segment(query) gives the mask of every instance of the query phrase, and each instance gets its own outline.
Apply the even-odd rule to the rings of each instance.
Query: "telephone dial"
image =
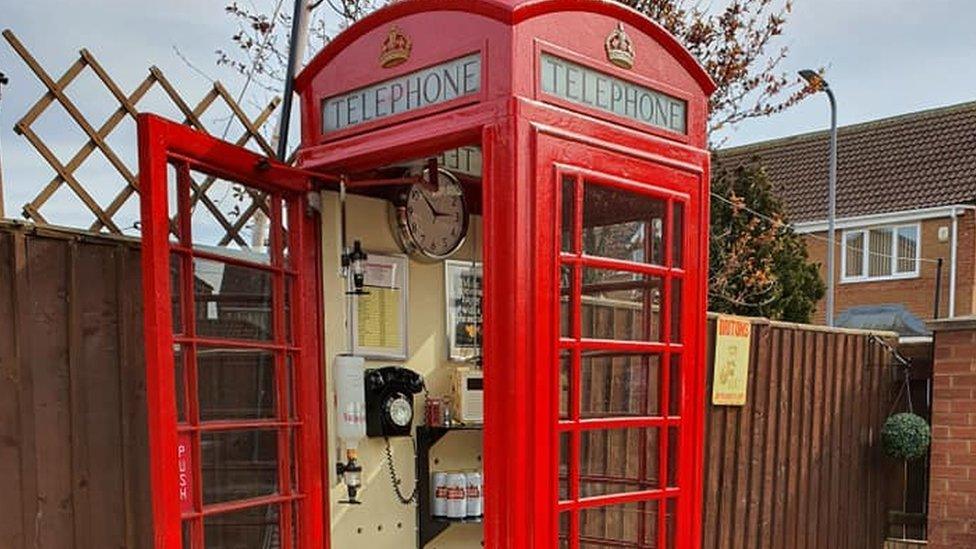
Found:
[[[389,366],[376,369],[366,369],[365,374],[366,412],[366,429],[368,437],[395,437],[410,436],[412,422],[414,415],[413,396],[426,388],[421,375],[411,370],[395,366]]]

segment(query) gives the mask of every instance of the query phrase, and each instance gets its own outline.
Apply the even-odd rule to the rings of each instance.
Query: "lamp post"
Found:
[[[834,326],[835,263],[836,243],[835,233],[837,170],[837,106],[835,96],[828,84],[818,72],[811,70],[802,70],[798,72],[808,83],[813,90],[826,92],[829,100],[831,112],[830,146],[829,155],[828,206],[828,243],[827,266],[827,286],[825,318],[827,326]]]

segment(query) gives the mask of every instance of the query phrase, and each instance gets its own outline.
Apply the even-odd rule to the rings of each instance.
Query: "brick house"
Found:
[[[936,297],[939,293],[938,317],[964,316],[976,312],[976,101],[848,126],[839,129],[835,314],[839,324],[895,329],[907,337],[926,337],[923,321],[936,316]],[[823,131],[721,150],[715,156],[715,172],[757,159],[766,169],[797,231],[806,235],[811,260],[821,263],[821,273],[825,280],[829,133]],[[813,321],[824,321],[822,301]],[[942,259],[941,277],[936,276]]]

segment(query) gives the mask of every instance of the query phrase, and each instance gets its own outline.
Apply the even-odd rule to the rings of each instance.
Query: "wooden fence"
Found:
[[[143,360],[139,250],[135,240],[0,222],[0,318],[10,319],[0,324],[0,541],[4,548],[150,548],[151,534]],[[754,331],[748,403],[742,408],[709,407],[707,422],[704,548],[882,548],[885,504],[882,490],[888,465],[877,452],[876,434],[890,397],[889,359],[866,333],[824,330],[803,326],[757,322]]]
[[[15,549],[61,549],[147,548],[152,547],[142,326],[140,260],[136,241],[107,237],[88,238],[75,233],[25,227],[6,223],[0,225],[0,319],[0,411],[0,547]]]
[[[809,549],[879,548],[884,545],[887,484],[895,464],[883,457],[878,445],[878,432],[892,400],[896,386],[887,352],[866,332],[818,329],[814,327],[780,323],[754,322],[748,402],[744,407],[709,406],[706,429],[704,536],[704,549],[753,548]],[[709,323],[709,353],[713,349],[714,321]]]

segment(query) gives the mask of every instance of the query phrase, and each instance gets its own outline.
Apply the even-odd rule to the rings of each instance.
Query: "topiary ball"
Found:
[[[881,432],[881,440],[885,453],[892,458],[911,461],[924,457],[931,442],[931,430],[924,418],[912,413],[898,413],[887,418]]]

